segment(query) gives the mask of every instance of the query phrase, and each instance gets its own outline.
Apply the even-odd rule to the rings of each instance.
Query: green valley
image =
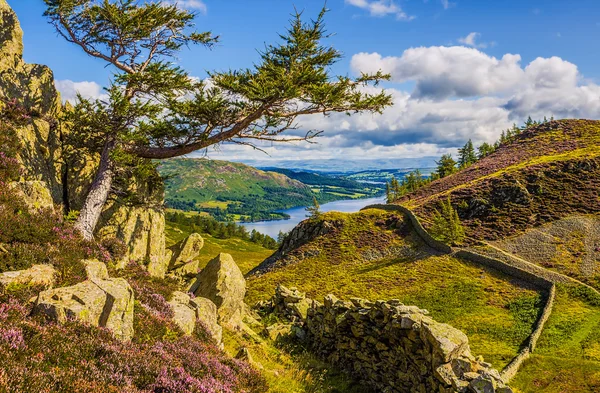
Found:
[[[285,214],[276,211],[299,206],[311,206],[314,195],[321,204],[342,199],[359,199],[381,194],[383,190],[381,186],[360,183],[342,178],[319,174],[298,173],[286,170],[276,169],[264,171],[239,163],[205,159],[171,159],[163,162],[159,167],[159,172],[165,179],[166,206],[179,210],[205,212],[220,220],[251,221],[274,220],[286,218]]]

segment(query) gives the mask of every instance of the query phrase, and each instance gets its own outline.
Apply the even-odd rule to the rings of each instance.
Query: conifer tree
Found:
[[[320,134],[313,131],[301,136],[285,136],[284,132],[297,127],[296,121],[299,116],[312,114],[378,112],[392,104],[391,96],[382,90],[366,92],[362,87],[375,84],[390,77],[379,72],[372,75],[364,74],[355,79],[331,74],[333,65],[341,59],[341,53],[323,42],[328,36],[324,27],[325,8],[312,22],[304,22],[300,13],[296,13],[287,32],[281,35],[281,44],[268,45],[260,53],[260,59],[253,68],[209,73],[209,81],[197,80],[177,65],[176,58],[181,50],[196,45],[212,47],[219,39],[210,32],[194,31],[194,14],[168,2],[157,0],[44,0],[47,7],[45,14],[60,36],[81,49],[85,53],[106,63],[115,74],[106,90],[107,100],[89,100],[80,96],[68,120],[73,125],[71,139],[77,149],[86,148],[80,155],[94,154],[100,157],[93,182],[82,206],[76,226],[86,239],[92,239],[101,212],[115,186],[115,180],[131,178],[130,170],[140,174],[154,173],[152,160],[181,156],[222,143],[235,143],[257,147],[259,141],[284,142],[312,139]]]
[[[308,213],[307,216],[311,219],[317,219],[321,217],[320,205],[317,200],[315,196],[313,196],[313,204],[305,209]]]
[[[483,142],[478,148],[478,159],[481,159],[487,156],[495,151],[495,147],[487,142]]]
[[[477,161],[477,156],[471,139],[469,139],[467,143],[461,148],[459,148],[459,157],[458,164],[460,168],[465,168],[471,165]]]
[[[464,241],[465,235],[464,230],[457,212],[453,207],[449,196],[446,202],[440,202],[439,206],[440,210],[435,210],[432,227],[431,227],[430,232],[434,238],[449,244],[460,244]]]
[[[439,161],[436,162],[437,166],[436,171],[439,177],[439,178],[443,178],[452,174],[457,171],[456,164],[457,164],[450,154],[446,154],[441,157]]]

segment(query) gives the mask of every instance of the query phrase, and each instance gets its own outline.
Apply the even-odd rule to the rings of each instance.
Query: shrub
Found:
[[[464,229],[459,219],[457,211],[453,207],[451,203],[450,197],[448,197],[447,201],[439,203],[440,210],[435,210],[432,226],[430,230],[431,235],[436,239],[449,244],[460,244],[464,241],[465,237]]]

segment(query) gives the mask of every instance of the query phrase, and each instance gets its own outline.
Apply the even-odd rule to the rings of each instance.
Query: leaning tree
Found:
[[[313,139],[320,131],[299,132],[297,122],[298,116],[336,112],[380,112],[392,103],[391,97],[381,90],[375,91],[363,88],[388,78],[380,73],[353,78],[332,75],[330,67],[342,57],[340,51],[321,43],[327,36],[324,27],[324,9],[315,20],[304,22],[299,12],[295,14],[286,33],[281,35],[279,45],[267,45],[260,53],[260,61],[249,69],[210,73],[204,81],[192,77],[173,62],[179,51],[194,44],[211,47],[219,40],[210,32],[194,31],[194,13],[164,1],[122,0],[45,0],[47,7],[45,14],[60,35],[91,56],[102,60],[114,70],[112,81],[106,89],[106,98],[94,100],[79,98],[69,117],[73,129],[72,133],[81,145],[92,145],[101,157],[96,174],[82,207],[76,225],[86,239],[92,239],[95,228],[122,166],[143,166],[154,160],[181,156],[224,142],[256,146],[259,141],[287,142]]]

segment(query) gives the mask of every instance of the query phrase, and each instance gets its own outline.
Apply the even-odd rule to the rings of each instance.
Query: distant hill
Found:
[[[283,174],[292,179],[294,179],[308,185],[333,186],[348,188],[354,188],[358,189],[362,188],[361,184],[356,181],[337,176],[329,176],[313,172],[299,171],[282,168],[263,168],[266,170]]]
[[[511,142],[500,147],[496,152],[455,174],[436,181],[402,198],[399,203],[409,206],[425,219],[430,218],[440,201],[450,197],[457,210],[469,236],[477,239],[494,240],[517,234],[538,226],[577,214],[594,214],[600,212],[600,202],[597,195],[600,185],[600,121],[584,120],[561,120],[550,122],[531,128],[519,135]]]
[[[172,159],[161,163],[159,170],[160,174],[165,177],[166,201],[169,207],[185,210],[199,210],[208,211],[218,216],[220,211],[235,215],[239,218],[251,220],[275,218],[283,218],[271,212],[304,204],[309,205],[312,201],[313,193],[310,187],[279,173],[267,172],[242,164],[216,160],[202,159]]]
[[[169,207],[186,211],[194,210],[208,212],[220,220],[231,219],[245,221],[267,220],[286,218],[285,214],[276,211],[299,206],[307,206],[313,204],[313,195],[322,203],[345,199],[355,199],[380,195],[383,191],[382,186],[362,183],[324,174],[291,171],[286,169],[270,168],[267,172],[244,164],[203,158],[199,159],[172,159],[160,164],[159,171],[166,180],[166,202]]]

